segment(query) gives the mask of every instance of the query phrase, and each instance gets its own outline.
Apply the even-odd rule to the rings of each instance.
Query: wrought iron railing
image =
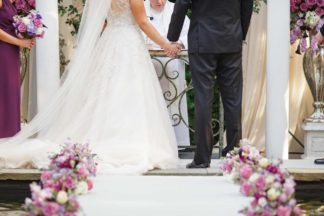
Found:
[[[172,90],[164,90],[163,95],[168,107],[176,103],[177,108],[177,112],[171,113],[171,118],[173,121],[173,126],[177,127],[180,123],[184,123],[190,132],[191,142],[191,147],[194,147],[193,138],[194,132],[193,121],[189,122],[184,119],[181,107],[181,104],[184,98],[189,94],[193,94],[194,87],[193,87],[191,78],[187,79],[187,84],[184,90],[179,91],[175,82],[179,77],[180,71],[172,70],[171,75],[167,70],[168,65],[172,62],[178,60],[182,61],[189,66],[188,51],[181,51],[176,58],[170,59],[166,61],[161,61],[161,58],[165,58],[166,56],[162,50],[150,50],[150,54],[152,59],[157,62],[160,66],[162,71],[158,76],[160,80],[164,79],[168,81]],[[224,133],[224,112],[221,97],[215,101],[219,110],[214,110],[214,112],[212,122],[215,144],[215,148],[219,148],[220,153],[223,147]],[[189,114],[189,118],[192,119],[193,117],[193,113]],[[178,146],[181,147],[186,148],[189,146]],[[185,72],[190,74],[190,70]],[[190,75],[186,77],[191,77]]]

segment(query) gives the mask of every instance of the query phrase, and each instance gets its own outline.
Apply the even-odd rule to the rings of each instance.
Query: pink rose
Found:
[[[22,33],[26,32],[27,30],[27,26],[23,23],[21,23],[18,27],[18,31]]]
[[[39,19],[34,19],[33,22],[36,27],[41,27],[42,25],[42,21]]]
[[[28,4],[32,7],[35,8],[36,4],[35,0],[28,0]]]
[[[262,215],[260,216],[272,216],[271,212],[267,210],[263,210]]]
[[[42,183],[44,183],[52,179],[53,176],[51,171],[44,171],[41,175],[41,179]]]
[[[324,9],[323,9],[320,7],[319,7],[315,9],[316,14],[321,17],[322,16],[324,15]],[[324,3],[324,0],[323,1]]]
[[[324,7],[324,0],[317,0],[317,5],[320,7]]]
[[[285,203],[286,202],[288,198],[286,194],[285,195],[284,193],[279,196],[279,201],[283,203]]]
[[[250,208],[246,214],[248,216],[255,216],[258,214],[253,210],[251,209]]]
[[[246,165],[244,165],[240,170],[240,174],[243,178],[247,179],[252,175],[252,171],[253,171],[251,167],[252,166]]]
[[[57,213],[59,209],[59,205],[57,203],[53,202],[47,202],[49,203],[45,203],[42,207],[42,213],[46,216],[52,216],[56,214],[57,214]]]
[[[63,216],[76,216],[76,214],[72,212],[65,212]]]
[[[245,182],[241,185],[240,191],[243,195],[248,196],[249,196],[252,190],[252,187],[249,183]]]
[[[261,191],[265,190],[266,186],[266,182],[265,177],[261,175],[262,176],[259,176],[255,183],[256,187],[258,190],[263,190]]]
[[[308,7],[309,6],[305,3],[302,3],[300,6],[300,10],[304,12],[307,11]]]
[[[72,189],[76,187],[76,183],[74,179],[70,176],[66,176],[66,177],[63,181],[63,187],[70,189]]]
[[[88,174],[89,176],[89,173],[85,166],[82,166],[78,169],[77,174],[78,172],[78,176],[83,177],[87,176]]]
[[[277,210],[277,216],[290,216],[291,214],[291,208],[282,206],[279,206]]]
[[[89,191],[93,189],[93,183],[90,179],[88,180],[87,181],[88,189]]]

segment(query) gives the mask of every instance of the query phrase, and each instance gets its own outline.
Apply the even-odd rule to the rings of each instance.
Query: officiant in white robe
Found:
[[[173,12],[174,4],[166,0],[145,0],[145,7],[148,18],[154,26],[159,32],[163,37],[167,38],[167,35],[172,13]],[[160,81],[162,89],[164,93],[170,91],[171,95],[164,94],[167,99],[172,99],[179,95],[187,86],[185,78],[185,64],[183,60],[179,60],[175,59],[170,62],[166,68],[166,74],[172,79],[168,79],[164,74]],[[169,108],[170,116],[174,116],[177,120],[176,115],[179,114],[179,106],[181,111],[181,115],[183,119],[180,123],[176,120],[173,121],[176,126],[174,126],[178,144],[180,146],[190,146],[189,129],[185,124],[184,121],[189,125],[188,118],[188,114],[186,94],[181,100],[181,104],[179,105],[180,100],[174,101]],[[187,16],[178,43],[181,44],[184,50],[187,50],[188,46],[187,38],[190,22],[189,18]],[[158,45],[157,45],[146,36],[144,36],[149,49],[160,49]],[[155,60],[152,61],[159,77],[162,73],[162,67],[160,63]],[[164,65],[171,59],[170,58],[158,58]],[[167,101],[167,104],[170,104],[170,101]],[[175,86],[170,83],[173,82]],[[178,77],[175,79],[171,78]]]

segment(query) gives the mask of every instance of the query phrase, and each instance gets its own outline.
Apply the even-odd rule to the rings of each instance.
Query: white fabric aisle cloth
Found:
[[[235,185],[225,177],[205,177],[181,176],[177,177],[173,176],[118,176],[100,175],[95,179],[93,191],[86,195],[78,197],[85,215],[106,216],[180,216],[210,216],[221,215],[232,216],[239,215],[238,211],[248,205],[251,199],[240,195],[239,190],[239,186]]]

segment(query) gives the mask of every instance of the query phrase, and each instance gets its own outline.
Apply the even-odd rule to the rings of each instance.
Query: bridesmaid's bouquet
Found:
[[[46,27],[43,23],[42,16],[36,10],[32,10],[26,15],[18,15],[14,16],[14,22],[13,24],[16,31],[17,36],[20,38],[28,39],[39,38],[43,38],[45,33],[45,29]]]

